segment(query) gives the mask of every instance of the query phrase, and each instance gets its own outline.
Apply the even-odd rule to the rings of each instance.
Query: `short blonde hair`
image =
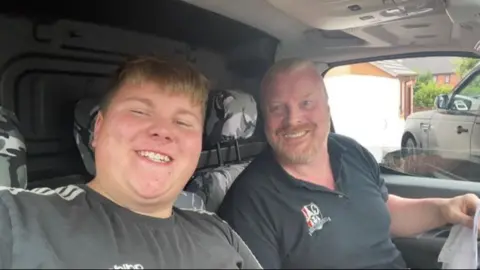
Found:
[[[271,87],[271,85],[279,74],[284,73],[289,73],[300,70],[312,68],[312,69],[317,70],[315,64],[311,61],[299,58],[287,58],[276,62],[270,67],[264,76],[261,83],[261,91],[260,98],[261,104],[263,104],[265,91]]]
[[[158,57],[159,56],[139,56],[130,59],[120,66],[115,75],[111,86],[101,102],[100,109],[105,112],[108,108],[110,102],[117,91],[123,86],[128,83],[135,83],[152,82],[160,86],[168,92],[175,94],[183,94],[191,98],[192,102],[196,105],[201,105],[204,115],[209,92],[209,83],[207,78],[199,71],[186,61],[178,59]]]

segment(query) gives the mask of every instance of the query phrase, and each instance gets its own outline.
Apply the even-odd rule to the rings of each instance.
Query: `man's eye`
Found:
[[[177,119],[176,124],[187,127],[191,127],[192,125],[189,123],[185,121],[179,120],[178,121]]]
[[[309,100],[306,100],[302,102],[302,106],[304,107],[308,107],[312,105],[313,102]]]
[[[270,108],[270,111],[273,112],[277,112],[281,110],[281,106],[274,106]]]
[[[139,110],[131,110],[132,113],[140,115],[147,115],[147,113],[143,111]]]

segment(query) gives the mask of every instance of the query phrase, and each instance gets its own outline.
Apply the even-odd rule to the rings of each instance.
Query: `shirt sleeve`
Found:
[[[13,242],[12,227],[11,218],[7,207],[0,193],[0,269],[5,269],[12,268],[12,254]]]
[[[250,249],[259,262],[262,267],[266,269],[279,269],[282,265],[278,249],[278,246],[275,235],[271,225],[271,221],[267,220],[268,214],[262,214],[258,206],[262,204],[252,198],[253,192],[248,193],[244,193],[232,186],[233,189],[229,190],[225,199],[222,203],[218,212],[220,217],[227,222],[236,233],[238,233],[240,240],[245,241],[246,249]],[[243,193],[248,195],[240,195]]]
[[[372,172],[372,176],[375,183],[378,187],[382,197],[385,202],[388,200],[389,193],[384,179],[381,175],[380,170],[380,166],[371,152],[362,146],[358,143],[356,144],[359,146],[360,150],[365,158]]]

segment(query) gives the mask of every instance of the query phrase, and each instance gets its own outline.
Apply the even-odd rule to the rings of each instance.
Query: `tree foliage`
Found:
[[[455,60],[454,60],[453,64],[455,65],[455,70],[458,75],[462,78],[477,64],[479,63],[480,59],[472,58],[459,58]]]

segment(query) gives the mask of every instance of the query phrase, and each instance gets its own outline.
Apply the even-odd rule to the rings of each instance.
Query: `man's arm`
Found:
[[[399,236],[411,236],[434,229],[447,224],[460,224],[472,228],[474,223],[473,215],[480,204],[480,200],[475,194],[467,194],[446,199],[440,198],[414,199],[408,199],[390,195],[387,204],[392,217],[391,230],[392,234]]]
[[[10,216],[9,211],[2,199],[2,192],[6,191],[0,191],[0,269],[7,269],[12,268],[12,252],[13,246],[12,225]]]
[[[387,204],[391,217],[391,225],[390,230],[392,235],[399,237],[405,237],[412,236],[440,227],[446,225],[447,223],[442,213],[442,206],[448,202],[448,199],[435,198],[415,199],[404,198],[389,194]]]

